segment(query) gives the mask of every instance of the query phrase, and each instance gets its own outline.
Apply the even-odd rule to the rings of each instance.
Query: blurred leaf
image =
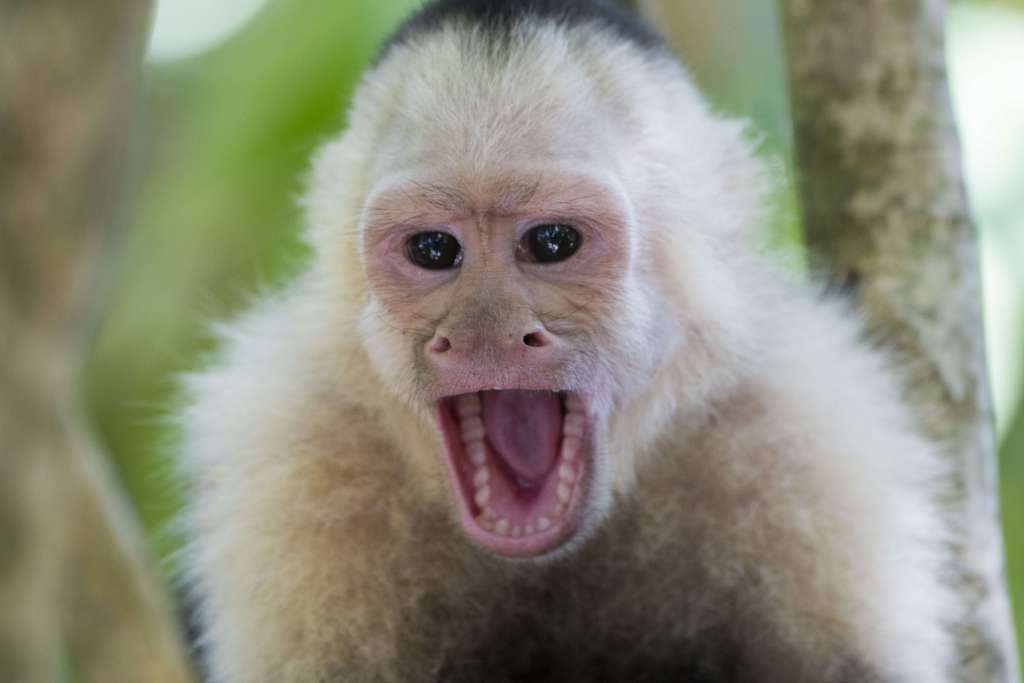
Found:
[[[344,124],[344,106],[380,40],[412,6],[415,0],[382,3],[369,0],[323,3],[277,0],[232,40],[206,55],[180,63],[152,68],[148,76],[149,147],[145,155],[137,216],[130,227],[116,272],[110,311],[86,374],[86,399],[162,558],[178,545],[163,529],[180,504],[169,456],[173,433],[165,413],[174,405],[175,374],[194,367],[209,344],[202,332],[206,321],[236,312],[258,285],[276,282],[304,257],[298,237],[302,218],[294,203],[312,150]]]
[[[999,5],[1019,9],[1024,9],[1024,0],[954,0],[955,4],[967,4],[982,5],[986,4],[993,5]]]

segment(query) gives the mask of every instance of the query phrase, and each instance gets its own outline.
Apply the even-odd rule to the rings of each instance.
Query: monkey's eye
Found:
[[[463,254],[461,246],[455,237],[448,233],[439,231],[416,233],[406,240],[406,255],[412,263],[422,268],[432,270],[441,270],[450,269],[458,266],[462,263]]]
[[[544,224],[533,228],[524,235],[518,247],[519,258],[526,261],[541,263],[551,263],[563,261],[572,256],[581,246],[583,239],[581,234],[574,228],[565,224]]]

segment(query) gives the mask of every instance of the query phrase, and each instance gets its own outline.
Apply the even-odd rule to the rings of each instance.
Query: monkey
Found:
[[[778,265],[759,240],[779,174],[757,151],[747,124],[715,112],[656,30],[612,0],[428,0],[383,45],[354,95],[345,130],[316,152],[303,204],[310,257],[303,271],[220,329],[221,347],[209,365],[184,379],[189,398],[181,413],[181,460],[189,488],[184,576],[197,598],[205,665],[211,682],[660,681],[756,683],[939,683],[952,680],[954,601],[949,581],[951,523],[935,499],[948,475],[938,446],[923,437],[901,395],[898,364],[866,341],[852,308]]]

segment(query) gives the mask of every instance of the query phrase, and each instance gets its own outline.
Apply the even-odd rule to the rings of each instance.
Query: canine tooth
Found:
[[[569,393],[566,397],[565,404],[568,411],[576,413],[581,412],[585,409],[581,398],[576,393]]]
[[[564,436],[562,443],[560,456],[566,461],[570,462],[575,459],[582,445],[582,441],[578,438],[573,436]]]
[[[548,529],[551,525],[551,521],[547,516],[542,516],[537,519],[537,528],[541,531]]]
[[[485,429],[481,418],[477,416],[463,418],[460,423],[460,426],[463,442],[467,444],[481,440],[485,434]]]
[[[486,453],[485,446],[482,441],[477,441],[468,445],[467,449],[470,461],[473,465],[479,467],[484,465],[486,461]]]
[[[476,521],[480,527],[488,531],[493,531],[493,523],[483,514],[478,516]]]
[[[499,518],[495,524],[495,532],[501,535],[507,535],[509,529],[510,523],[508,519],[504,518]]]
[[[557,488],[557,492],[558,500],[562,503],[568,503],[570,499],[571,493],[571,489],[569,485],[564,482],[560,482]]]
[[[582,439],[585,427],[585,417],[579,413],[568,413],[564,419],[562,434],[567,437],[574,437]]]
[[[563,462],[559,468],[559,478],[564,482],[571,484],[575,481],[576,477],[575,471],[573,469],[569,464]]]
[[[566,506],[560,502],[555,507],[553,513],[555,517],[560,517],[564,514],[566,510]]]
[[[479,396],[476,393],[459,396],[456,402],[456,412],[460,417],[465,418],[480,415],[481,407]]]
[[[474,473],[473,480],[474,487],[479,488],[488,483],[489,479],[489,470],[485,467],[482,466],[477,468]]]
[[[477,489],[474,497],[474,501],[478,507],[482,508],[490,501],[491,491],[489,485],[485,485],[478,489]]]
[[[492,507],[488,505],[484,505],[482,508],[482,517],[488,520],[492,521],[497,519],[497,514]]]
[[[527,535],[531,535],[535,533],[535,529],[533,524],[531,523],[527,523],[525,527],[525,532]]]

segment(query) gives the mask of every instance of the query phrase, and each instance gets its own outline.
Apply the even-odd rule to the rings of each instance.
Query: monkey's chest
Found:
[[[652,566],[634,560],[628,542],[617,546],[622,554],[607,554],[608,545],[596,545],[593,553],[585,551],[571,564],[557,566],[537,577],[521,575],[506,583],[498,594],[477,597],[483,609],[462,621],[454,610],[446,626],[453,627],[437,680],[454,683],[477,681],[500,682],[537,681],[630,681],[645,682],[682,681],[704,683],[748,680],[739,673],[741,654],[722,633],[726,632],[696,616],[696,597],[686,576],[685,563],[676,562],[674,567]],[[695,618],[702,622],[699,639],[692,636]]]
[[[631,620],[620,622],[599,622],[597,615],[588,615],[581,609],[577,614],[550,612],[546,609],[527,614],[514,608],[509,615],[498,615],[463,646],[453,648],[444,658],[437,680],[447,683],[494,682],[562,682],[571,681],[646,682],[685,681],[691,683],[745,681],[738,669],[738,653],[727,646],[725,641],[714,637],[697,642],[680,637],[661,637],[654,622],[645,627]],[[551,609],[565,608],[560,601],[554,600],[545,607]]]

